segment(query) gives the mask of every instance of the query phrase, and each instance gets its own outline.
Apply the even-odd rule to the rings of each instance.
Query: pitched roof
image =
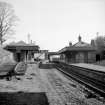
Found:
[[[27,45],[24,41],[20,41],[15,44],[21,46]]]
[[[97,49],[95,48],[91,45],[82,41],[81,42],[81,37],[79,35],[78,42],[73,45],[65,47],[58,52],[61,53],[69,51],[95,51]]]
[[[12,42],[7,46],[37,46],[33,43],[28,44],[23,41],[15,42],[14,41]]]
[[[87,43],[82,41],[82,38],[79,34],[78,41],[77,43],[72,46],[74,47],[90,47],[91,45]]]
[[[27,45],[24,41],[20,41],[18,42],[12,42],[8,45],[19,46],[23,46]]]
[[[92,46],[90,44],[80,41],[81,42],[77,42],[77,43],[72,46],[74,47],[87,47]]]

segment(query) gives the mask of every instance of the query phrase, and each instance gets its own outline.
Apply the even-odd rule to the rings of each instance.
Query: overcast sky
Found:
[[[31,37],[32,40],[36,42],[40,47],[42,49],[46,49],[51,51],[55,51],[59,50],[64,47],[69,45],[70,40],[73,44],[74,43],[78,41],[78,37],[79,33],[82,37],[82,40],[86,42],[90,43],[91,39],[95,38],[96,36],[96,32],[99,32],[100,35],[105,35],[105,0],[0,0],[1,1],[5,1],[13,5],[15,10],[16,15],[18,16],[20,20],[16,29],[16,32],[15,39],[12,39],[16,41],[23,40],[27,42],[27,34],[30,33]]]

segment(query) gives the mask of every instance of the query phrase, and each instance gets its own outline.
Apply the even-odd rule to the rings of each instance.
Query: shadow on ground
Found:
[[[44,92],[38,93],[33,93],[19,92],[10,92],[12,93],[8,92],[10,93],[6,92],[0,92],[0,105],[49,105],[48,102],[48,100],[45,93]]]

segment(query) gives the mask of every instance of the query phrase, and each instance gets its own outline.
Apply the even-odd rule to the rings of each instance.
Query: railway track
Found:
[[[80,70],[80,68],[76,66],[71,65],[73,66],[71,66],[66,64],[66,65],[55,64],[56,66],[55,67],[64,74],[68,77],[70,77],[79,82],[80,83],[81,83],[94,92],[94,95],[98,95],[105,98],[105,83],[104,85],[103,81],[99,81],[93,78],[88,77],[88,75],[84,75],[75,71],[74,69],[79,70]],[[81,68],[85,70],[87,69],[85,68]]]
[[[65,81],[64,78],[65,78],[61,73],[62,76],[61,77],[57,74],[61,74],[57,71],[56,72],[56,68],[55,71],[51,71],[50,69],[49,73],[48,71],[46,76],[48,79],[49,83],[50,83],[52,88],[53,88],[56,93],[56,96],[59,97],[56,104],[51,104],[54,105],[89,105],[85,100],[84,102],[84,98],[81,96],[83,95],[82,92],[81,92],[75,89],[77,88],[74,87],[74,83],[69,81],[70,80],[66,79],[70,82]],[[97,103],[96,105],[98,105]]]

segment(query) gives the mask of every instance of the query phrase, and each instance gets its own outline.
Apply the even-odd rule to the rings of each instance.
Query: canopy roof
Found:
[[[31,50],[32,51],[39,50],[39,46],[32,43],[30,44],[28,44],[23,41],[18,41],[20,42],[15,43],[17,42],[13,42],[3,48],[11,51],[12,50],[29,50],[27,51]]]

